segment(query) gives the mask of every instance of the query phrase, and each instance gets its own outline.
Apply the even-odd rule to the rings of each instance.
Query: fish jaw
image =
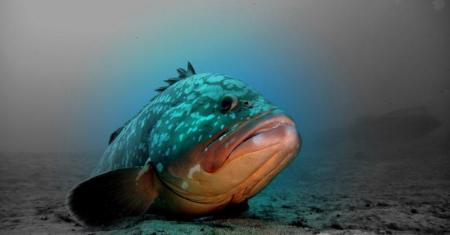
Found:
[[[234,138],[239,139],[238,144],[223,152],[227,157],[222,166],[213,172],[208,172],[208,170],[203,168],[204,171],[210,174],[198,174],[198,181],[204,185],[208,185],[209,192],[214,195],[227,194],[231,196],[230,202],[235,203],[241,202],[257,193],[273,179],[297,154],[300,149],[301,141],[293,121],[283,114],[265,114],[246,126],[244,126],[240,132],[229,138]]]

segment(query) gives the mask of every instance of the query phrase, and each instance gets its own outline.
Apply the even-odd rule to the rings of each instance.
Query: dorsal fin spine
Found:
[[[168,82],[168,86],[164,86],[160,87],[155,90],[156,91],[161,93],[162,92],[172,85],[181,80],[187,78],[196,74],[195,70],[191,63],[188,61],[187,65],[187,69],[179,68],[177,69],[178,75],[178,77],[172,78],[170,78],[166,80],[164,80],[167,84]]]

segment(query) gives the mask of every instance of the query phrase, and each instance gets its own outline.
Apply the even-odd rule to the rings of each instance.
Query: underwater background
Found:
[[[35,2],[18,0],[0,2],[0,233],[138,233],[280,233],[361,233],[449,233],[450,223],[450,123],[450,2],[446,0],[414,1],[359,1],[353,0],[331,1],[94,1],[65,1],[47,0]],[[94,231],[80,227],[68,214],[64,206],[64,194],[74,185],[89,175],[107,144],[109,135],[135,114],[156,94],[155,89],[163,85],[163,80],[176,75],[176,68],[185,66],[189,60],[197,71],[225,74],[242,80],[293,117],[304,142],[299,156],[263,191],[251,200],[249,211],[237,217],[190,222],[171,221],[150,217],[132,219],[112,228]]]

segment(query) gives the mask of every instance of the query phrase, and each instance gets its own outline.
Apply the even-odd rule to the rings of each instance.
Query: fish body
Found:
[[[202,216],[218,212],[230,206],[244,203],[268,184],[270,180],[296,156],[300,148],[301,141],[293,121],[281,110],[240,80],[219,74],[205,73],[197,74],[189,62],[187,69],[178,69],[179,77],[166,80],[169,86],[158,89],[159,93],[135,116],[111,135],[109,144],[91,177],[74,188],[68,195],[68,206],[74,216],[86,224],[93,225],[106,224],[126,216],[141,214],[149,210],[165,214],[189,217]]]

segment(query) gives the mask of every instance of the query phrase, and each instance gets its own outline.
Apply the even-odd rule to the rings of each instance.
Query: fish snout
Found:
[[[211,145],[202,162],[202,168],[211,174],[221,168],[224,164],[237,158],[242,157],[256,153],[261,153],[261,155],[268,155],[274,151],[281,152],[284,154],[276,154],[281,157],[289,154],[289,158],[296,154],[300,147],[301,141],[297,131],[293,120],[283,114],[277,113],[276,114],[268,113],[251,120],[244,124],[236,131],[227,135],[222,141],[217,141]]]
[[[259,152],[262,153],[275,151],[279,153],[280,157],[295,155],[299,149],[301,144],[301,139],[297,131],[294,123],[291,119],[284,115],[278,115],[262,122],[246,139],[233,150],[229,158],[231,160],[238,157],[242,157],[250,154]]]

